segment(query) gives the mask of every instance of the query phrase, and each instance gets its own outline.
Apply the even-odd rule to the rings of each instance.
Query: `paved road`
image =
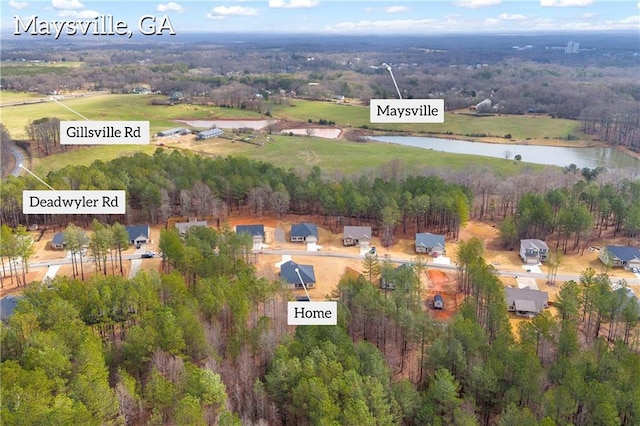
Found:
[[[11,173],[12,176],[19,176],[22,172],[23,169],[20,166],[20,164],[24,164],[25,159],[23,151],[14,144],[12,144],[11,147],[11,152],[15,159],[15,164],[14,168]]]
[[[260,254],[302,256],[314,256],[329,257],[351,259],[363,259],[362,255],[354,253],[320,251],[288,250],[263,249],[259,251]],[[520,271],[497,270],[497,275],[508,277],[526,277],[538,279],[547,279],[547,274],[543,273]],[[46,261],[29,262],[29,268],[47,267],[52,266],[70,264],[72,260],[65,258]],[[129,260],[134,261],[132,267],[140,268],[143,259],[141,259],[141,252],[122,256],[123,260]],[[428,268],[452,271],[457,271],[457,265],[450,265],[438,263],[427,262]],[[556,277],[557,281],[567,281],[572,280],[579,281],[581,275],[577,274],[565,274],[559,273]],[[411,259],[399,257],[389,257],[390,262],[401,264],[411,261]],[[624,278],[629,285],[640,285],[640,278]],[[612,282],[616,282],[623,278],[614,276],[610,276]],[[94,260],[88,256],[84,258],[84,263],[90,263]],[[143,252],[143,249],[138,250]]]
[[[357,259],[362,259],[363,255],[340,252],[312,251],[300,250],[285,250],[263,249],[260,253],[275,255],[317,256]],[[547,279],[547,274],[534,272],[501,270],[499,268],[496,275],[508,277],[526,277],[540,279]],[[428,268],[453,271],[458,269],[457,265],[451,265],[429,262],[427,264]],[[563,274],[559,273],[555,276],[557,281],[567,281],[572,280],[579,281],[581,275],[577,274]],[[412,260],[400,257],[389,257],[390,262],[402,264]],[[629,285],[640,285],[640,279],[636,278],[624,278]],[[611,275],[610,277],[612,282],[616,282],[622,278]]]

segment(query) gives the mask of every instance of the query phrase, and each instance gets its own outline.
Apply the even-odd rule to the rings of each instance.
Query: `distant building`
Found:
[[[221,136],[224,132],[219,128],[214,128],[200,132],[197,136],[197,140],[203,140],[215,137],[217,137]]]
[[[578,42],[573,41],[569,41],[567,44],[565,51],[568,54],[572,54],[579,53],[580,47],[580,43]]]
[[[191,132],[188,129],[180,127],[176,127],[178,128],[173,128],[161,131],[157,133],[158,138],[159,137],[165,137],[181,135],[185,135]]]

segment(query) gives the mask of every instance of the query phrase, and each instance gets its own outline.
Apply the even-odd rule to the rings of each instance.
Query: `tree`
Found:
[[[124,275],[122,260],[122,251],[127,247],[129,243],[128,234],[126,227],[118,222],[115,222],[111,227],[111,247],[117,250],[120,268],[120,273],[123,277]]]
[[[84,275],[83,260],[85,249],[89,242],[89,239],[86,234],[85,231],[73,224],[69,224],[65,230],[63,231],[64,239],[67,248],[71,253],[73,274],[74,278],[80,273],[82,280],[84,280]],[[80,272],[78,270],[78,258],[79,260],[79,264]]]
[[[34,243],[33,238],[29,234],[27,228],[23,225],[19,225],[15,231],[16,255],[21,261],[21,266],[23,282],[26,286],[26,274],[28,271],[28,262],[35,252]]]
[[[363,269],[363,273],[368,276],[369,282],[373,282],[373,277],[378,275],[382,272],[382,267],[377,255],[369,252],[364,256],[362,263]]]

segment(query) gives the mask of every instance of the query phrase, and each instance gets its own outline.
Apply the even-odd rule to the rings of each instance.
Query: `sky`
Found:
[[[26,24],[34,15],[38,17],[39,28],[45,28],[48,22],[91,20],[100,15],[112,15],[114,20],[124,21],[132,31],[134,37],[144,37],[138,29],[139,20],[146,15],[155,16],[158,28],[163,23],[177,33],[206,32],[359,34],[435,34],[483,32],[500,33],[522,32],[533,33],[556,31],[602,31],[631,30],[640,31],[640,0],[425,0],[389,1],[367,0],[251,0],[134,1],[32,0],[0,0],[2,35],[14,34],[18,18]],[[161,34],[166,35],[171,31],[166,27]],[[21,30],[21,37],[29,37]]]

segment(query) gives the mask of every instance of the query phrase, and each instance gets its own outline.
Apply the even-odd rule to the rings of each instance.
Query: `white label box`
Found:
[[[65,145],[100,145],[123,144],[132,144],[136,145],[145,144],[149,144],[150,138],[150,127],[148,121],[60,121],[60,144]]]
[[[337,301],[320,301],[316,302],[312,301],[303,301],[301,302],[288,302],[288,325],[337,325]]]
[[[370,123],[444,123],[444,99],[370,99]]]
[[[62,190],[58,191],[48,190],[25,190],[23,193],[23,214],[122,214],[126,213],[126,191],[122,190]]]

